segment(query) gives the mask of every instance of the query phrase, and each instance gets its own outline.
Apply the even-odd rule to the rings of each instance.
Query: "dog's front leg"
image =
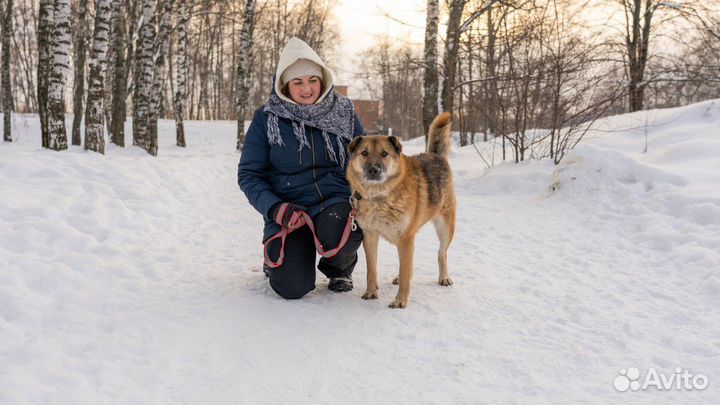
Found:
[[[405,308],[407,305],[413,269],[414,238],[407,238],[400,240],[397,246],[400,264],[399,275],[399,287],[397,295],[394,301],[389,306],[392,308]]]
[[[379,234],[374,232],[366,231],[364,232],[363,247],[365,252],[367,268],[367,287],[365,292],[362,297],[364,299],[378,299],[377,267],[377,259],[379,239]]]

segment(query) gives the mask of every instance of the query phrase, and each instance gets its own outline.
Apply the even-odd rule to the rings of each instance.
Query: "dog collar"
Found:
[[[371,198],[367,198],[363,196],[358,192],[354,191],[352,195],[349,198],[350,203],[353,208],[357,208],[356,203],[361,200],[374,201],[380,200],[381,199],[386,197],[384,196],[375,197]]]

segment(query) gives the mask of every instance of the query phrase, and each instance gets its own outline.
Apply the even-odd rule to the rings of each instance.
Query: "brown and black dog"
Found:
[[[378,299],[377,264],[379,235],[397,246],[400,264],[399,275],[392,283],[400,285],[397,295],[390,308],[403,308],[407,305],[413,269],[414,242],[416,234],[423,225],[430,221],[434,224],[440,243],[438,255],[439,273],[439,285],[448,286],[452,284],[447,267],[447,250],[454,236],[456,213],[456,201],[451,170],[447,160],[451,142],[450,132],[451,124],[451,114],[446,112],[436,116],[430,127],[426,153],[413,156],[402,155],[402,145],[395,136],[368,136],[356,138],[348,145],[351,156],[347,171],[347,177],[353,192],[351,201],[356,211],[356,218],[365,235],[363,243],[367,264],[367,289],[362,299]]]

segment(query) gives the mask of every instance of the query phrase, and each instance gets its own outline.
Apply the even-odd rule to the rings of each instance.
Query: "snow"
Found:
[[[318,273],[317,289],[299,301],[286,301],[274,295],[261,271],[261,219],[236,186],[235,123],[186,121],[187,149],[175,147],[174,123],[160,120],[159,157],[153,158],[137,147],[119,148],[109,143],[104,156],[73,146],[62,152],[41,149],[37,115],[13,115],[14,141],[0,146],[0,403],[593,403],[717,403],[720,368],[720,99],[680,108],[628,114],[599,120],[580,146],[555,167],[549,160],[497,163],[489,170],[471,146],[454,150],[451,157],[458,198],[458,228],[448,256],[453,287],[437,286],[436,238],[432,227],[423,228],[416,243],[414,281],[407,310],[388,309],[397,287],[391,285],[398,263],[394,247],[382,241],[379,262],[380,300],[360,300],[365,286],[365,263],[362,254],[354,277],[356,289],[343,295],[327,291],[327,280]],[[671,373],[678,367],[709,377],[706,390],[616,392],[612,381],[629,367]],[[421,139],[404,142],[406,154],[421,151]],[[490,143],[476,145],[485,154],[494,145]]]

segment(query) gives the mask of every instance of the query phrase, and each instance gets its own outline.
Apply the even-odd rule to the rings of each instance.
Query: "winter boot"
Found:
[[[331,278],[328,285],[328,289],[335,292],[345,292],[353,290],[353,283],[351,278],[345,277],[338,277],[336,278]]]

